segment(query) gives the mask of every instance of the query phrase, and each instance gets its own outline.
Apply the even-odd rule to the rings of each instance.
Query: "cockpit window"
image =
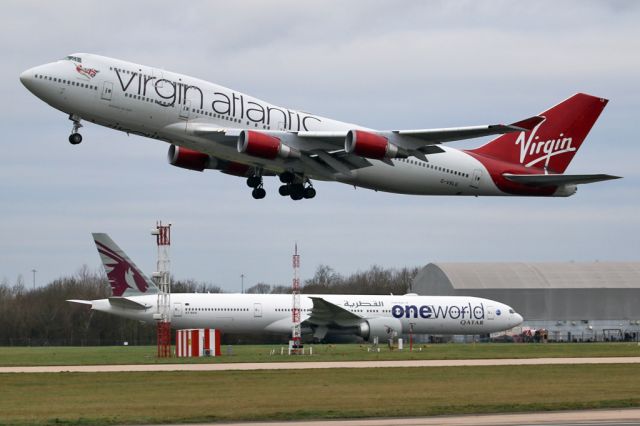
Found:
[[[82,59],[79,57],[69,55],[64,58],[66,60],[70,60],[78,63],[82,63]]]
[[[515,312],[513,309],[509,309],[509,313],[512,314],[516,313]]]

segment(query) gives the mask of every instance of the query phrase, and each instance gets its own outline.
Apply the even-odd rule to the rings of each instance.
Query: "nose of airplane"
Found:
[[[19,78],[21,82],[27,89],[31,90],[31,84],[34,78],[34,73],[33,68],[31,68],[21,73]]]
[[[524,320],[522,316],[520,314],[516,313],[514,315],[514,320],[516,321],[516,325],[517,325],[521,324]]]

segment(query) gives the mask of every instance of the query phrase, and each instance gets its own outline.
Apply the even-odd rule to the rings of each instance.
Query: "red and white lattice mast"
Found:
[[[298,254],[297,243],[295,245],[295,251],[292,258],[293,270],[292,295],[293,296],[292,317],[292,340],[290,349],[292,354],[301,354],[303,350],[301,336],[301,317],[300,294],[300,281],[299,277],[300,255]]]
[[[170,241],[170,234],[171,224],[163,225],[161,221],[158,221],[154,230],[152,230],[152,235],[155,235],[158,249],[157,269],[153,276],[159,288],[157,299],[157,314],[153,316],[157,321],[157,357],[171,357],[171,306],[170,297],[171,293],[170,276],[170,259],[169,255]]]

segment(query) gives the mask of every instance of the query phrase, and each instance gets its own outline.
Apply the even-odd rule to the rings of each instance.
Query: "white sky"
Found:
[[[546,261],[639,260],[640,237],[639,142],[633,130],[640,117],[640,3],[632,1],[464,1],[428,2],[374,1],[48,2],[19,0],[4,2],[0,19],[0,89],[3,133],[0,160],[0,278],[13,283],[21,273],[30,285],[32,268],[36,268],[38,285],[75,272],[84,264],[96,269],[100,264],[89,233],[108,232],[148,274],[155,268],[155,245],[148,232],[158,219],[173,222],[172,270],[176,276],[214,283],[229,291],[239,290],[241,273],[245,273],[245,288],[260,281],[287,285],[291,278],[290,256],[296,240],[302,253],[302,279],[310,278],[319,264],[328,264],[344,275],[377,264],[387,267],[420,266],[432,261]],[[213,171],[198,173],[172,167],[165,162],[168,145],[88,124],[83,129],[84,143],[73,147],[66,142],[71,126],[66,116],[34,97],[17,80],[21,70],[54,60],[73,52],[90,52],[160,67],[209,80],[281,105],[380,129],[440,127],[511,122],[539,112],[580,90],[611,100],[567,172],[617,174],[626,179],[580,187],[577,194],[569,199],[422,197],[378,193],[334,183],[316,183],[317,198],[295,202],[277,195],[278,179],[266,179],[267,199],[255,202],[243,180]],[[472,141],[454,146],[477,147],[483,141]]]

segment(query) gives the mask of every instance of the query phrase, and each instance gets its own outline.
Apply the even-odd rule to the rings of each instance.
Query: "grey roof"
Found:
[[[614,289],[633,288],[640,288],[640,262],[588,262],[526,263],[511,262],[507,263],[434,263],[427,265],[427,268],[433,267],[438,268],[448,277],[454,289],[548,289],[609,288]]]

